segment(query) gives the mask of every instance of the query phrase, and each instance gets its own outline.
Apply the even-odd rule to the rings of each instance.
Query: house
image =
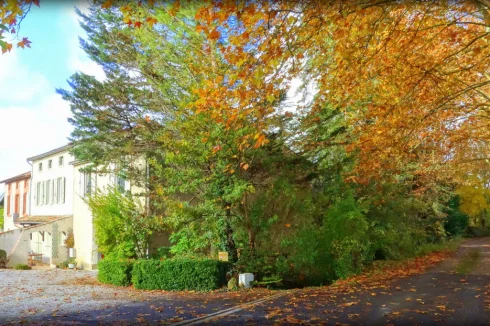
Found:
[[[5,209],[6,223],[5,232],[0,233],[0,248],[7,251],[10,266],[20,263],[26,263],[28,259],[28,253],[34,253],[43,254],[39,258],[45,264],[55,265],[67,259],[67,249],[64,245],[64,240],[73,227],[73,193],[70,189],[73,182],[72,166],[67,163],[74,159],[69,152],[71,145],[67,145],[26,159],[31,166],[31,172],[5,180],[7,198],[10,202],[12,209]]]
[[[74,196],[73,208],[74,206],[73,225],[76,256],[78,267],[91,270],[97,268],[97,264],[100,258],[95,241],[94,227],[92,221],[92,214],[88,205],[85,200],[97,190],[103,190],[110,186],[118,186],[121,190],[126,189],[126,180],[116,177],[114,173],[107,173],[87,172],[83,169],[90,165],[86,162],[72,162],[74,179],[74,186],[73,190]]]
[[[86,269],[95,269],[99,260],[101,257],[97,250],[93,222],[92,213],[86,201],[89,196],[97,191],[106,192],[109,187],[115,188],[122,192],[127,191],[134,193],[145,193],[143,188],[135,186],[130,182],[121,174],[116,173],[117,169],[115,165],[111,164],[102,171],[91,169],[91,173],[86,171],[89,164],[86,162],[76,161],[71,163],[73,165],[74,177],[74,195],[73,226],[75,241],[76,258],[79,267]],[[145,162],[137,160],[135,164],[142,169],[146,168]],[[148,205],[144,198],[141,206]]]
[[[8,179],[0,181],[0,183],[5,183],[5,191],[3,195],[4,199],[4,232],[19,228],[14,224],[19,218],[27,215],[29,210],[29,199],[30,201],[29,193],[31,174],[31,172],[27,172]]]
[[[89,269],[95,269],[100,258],[95,240],[92,214],[86,201],[89,196],[98,190],[103,192],[112,186],[122,191],[144,194],[146,189],[133,185],[122,176],[115,173],[116,169],[115,164],[110,166],[103,171],[87,172],[88,162],[76,161],[74,157],[70,152],[72,143],[26,159],[31,166],[31,171],[5,180],[6,184],[6,196],[7,207],[5,216],[9,218],[6,231],[0,233],[0,248],[7,251],[9,259],[9,266],[27,262],[27,256],[29,252],[42,254],[42,262],[54,266],[68,259],[68,249],[63,242],[69,234],[73,231],[75,254],[78,268]],[[168,245],[168,234],[156,234],[151,241],[150,252],[163,245]],[[137,160],[132,163],[135,167],[143,171],[147,168],[145,160]],[[148,196],[141,196],[142,207],[148,207]]]

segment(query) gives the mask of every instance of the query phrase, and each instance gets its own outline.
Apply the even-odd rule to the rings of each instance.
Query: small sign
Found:
[[[228,262],[229,261],[228,252],[219,252],[218,255],[218,260],[220,261],[224,261]]]

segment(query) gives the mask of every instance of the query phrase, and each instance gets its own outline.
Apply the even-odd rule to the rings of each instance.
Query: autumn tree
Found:
[[[233,88],[219,89],[219,85],[213,84],[201,91],[204,99],[213,97],[213,112],[227,112],[238,128],[245,115],[265,116],[272,113],[273,109],[256,103],[264,103],[288,87],[292,78],[301,77],[315,89],[317,95],[311,103],[300,110],[305,116],[324,108],[326,103],[338,108],[355,128],[353,142],[346,147],[350,151],[358,151],[359,159],[357,167],[352,175],[353,179],[362,182],[387,177],[392,179],[404,172],[411,172],[421,185],[437,178],[455,179],[457,170],[473,168],[472,162],[488,157],[488,118],[488,50],[489,6],[486,1],[453,3],[449,2],[388,2],[365,1],[335,2],[313,1],[298,3],[288,1],[236,2],[211,2],[198,13],[199,27],[211,39],[216,38],[223,27],[230,28],[230,20],[239,31],[230,37],[230,43],[220,47],[223,56],[237,67],[229,81]],[[456,158],[463,152],[472,156],[462,162]],[[473,142],[483,143],[476,151]],[[202,101],[202,109],[206,110],[206,101]]]
[[[37,0],[5,0],[0,2],[0,46],[2,49],[2,54],[11,51],[13,44],[11,43],[15,37],[19,36],[20,25],[26,16],[30,11],[33,4],[39,7],[41,1]],[[31,41],[29,41],[27,37],[23,37],[17,44],[17,47],[30,47]]]
[[[72,90],[59,92],[71,103],[73,114],[75,156],[98,166],[127,161],[128,157],[144,157],[150,166],[149,187],[153,211],[161,215],[164,226],[172,232],[172,253],[182,255],[209,254],[218,250],[227,250],[238,268],[256,271],[262,276],[278,275],[320,283],[357,272],[374,259],[396,259],[416,255],[424,244],[444,240],[444,205],[454,188],[453,179],[466,176],[455,174],[453,162],[485,154],[485,139],[451,143],[447,130],[463,135],[463,124],[448,124],[450,115],[441,120],[419,119],[422,113],[434,107],[438,88],[424,79],[409,100],[401,96],[429,64],[428,57],[436,58],[436,48],[445,56],[462,44],[450,39],[439,44],[429,38],[437,31],[445,41],[447,29],[461,29],[460,24],[449,24],[447,14],[465,13],[466,5],[449,8],[431,3],[403,3],[398,2],[351,4],[312,2],[298,4],[290,2],[208,2],[201,4],[175,1],[171,3],[126,3],[94,4],[89,15],[82,15],[82,25],[90,37],[81,46],[106,71],[103,81],[79,72],[70,79]],[[303,79],[304,100],[286,107],[292,80]],[[447,28],[422,31],[427,24],[447,23]],[[400,103],[389,113],[384,111],[397,96]],[[420,10],[425,10],[426,16],[417,19]],[[412,47],[425,43],[431,46],[424,48]],[[468,34],[480,25],[462,31]],[[414,59],[421,55],[420,66]],[[442,88],[443,80],[434,79]],[[421,127],[428,135],[418,134]]]

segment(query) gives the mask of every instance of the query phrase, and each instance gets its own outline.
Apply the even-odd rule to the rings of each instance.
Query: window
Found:
[[[59,239],[59,244],[57,245],[61,246],[64,246],[64,243],[66,239],[66,233],[62,231],[59,234],[58,241]]]
[[[10,192],[11,188],[11,183],[9,183],[8,185],[8,189]]]
[[[61,155],[58,159],[58,163],[60,167],[63,166],[64,162],[64,157],[62,156]]]
[[[19,195],[15,195],[14,208],[14,214],[18,214],[19,212]]]
[[[17,181],[16,184],[16,189],[19,189],[19,181]]]
[[[42,162],[38,164],[38,168],[39,172],[42,172],[43,169]]]
[[[28,180],[26,179],[24,182],[24,188],[27,188],[28,184]]]
[[[124,192],[125,190],[125,186],[126,180],[125,178],[121,176],[117,176],[116,179],[116,186],[118,191],[120,192]]]
[[[82,193],[84,197],[89,196],[93,193],[93,191],[95,188],[95,181],[92,174],[90,173],[82,173],[81,176]]]
[[[55,202],[61,204],[65,203],[65,183],[66,178],[62,177],[56,179],[56,187],[55,194],[56,198]]]
[[[7,216],[10,216],[11,202],[11,196],[7,196]]]
[[[48,160],[48,169],[51,169],[52,167],[52,160]]]

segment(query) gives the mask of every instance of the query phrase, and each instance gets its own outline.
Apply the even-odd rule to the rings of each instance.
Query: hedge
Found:
[[[131,274],[133,267],[133,261],[113,258],[106,258],[98,262],[98,280],[103,283],[107,284],[111,284],[121,286],[127,286],[131,284]]]
[[[210,291],[221,287],[226,284],[226,273],[229,267],[228,263],[210,259],[200,259],[172,258],[174,259],[158,260],[154,259],[146,260],[139,260],[135,262],[132,274],[132,281],[135,288],[151,290],[157,289],[174,291],[185,290]]]

